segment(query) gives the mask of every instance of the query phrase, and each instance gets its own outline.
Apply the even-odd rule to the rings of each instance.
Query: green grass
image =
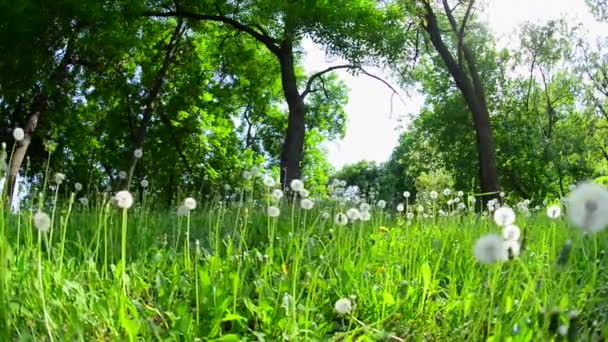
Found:
[[[576,340],[605,335],[608,309],[604,251],[606,247],[605,233],[587,238],[568,226],[562,218],[552,221],[540,214],[527,218],[520,215],[516,222],[525,233],[525,245],[520,258],[501,264],[479,265],[472,255],[472,245],[482,234],[501,231],[490,218],[473,214],[408,221],[392,212],[372,211],[372,220],[339,227],[332,223],[337,204],[318,204],[307,213],[287,200],[278,219],[268,219],[265,207],[250,203],[224,205],[214,202],[193,211],[189,220],[191,241],[185,241],[188,219],[171,212],[137,204],[126,213],[126,265],[123,284],[121,256],[122,212],[103,199],[89,209],[60,202],[55,214],[53,236],[38,233],[32,225],[31,213],[23,210],[18,216],[2,213],[0,250],[1,340],[40,341],[106,341],[110,340],[181,341],[268,341],[365,340],[462,341],[491,340],[536,341],[556,338],[555,325],[569,325],[568,311],[578,310]],[[334,311],[334,301],[351,295],[356,308],[351,315],[341,316]],[[573,250],[565,267],[555,264],[565,240],[573,240]],[[333,213],[328,221],[321,218],[324,209]],[[549,313],[559,308],[559,316]]]

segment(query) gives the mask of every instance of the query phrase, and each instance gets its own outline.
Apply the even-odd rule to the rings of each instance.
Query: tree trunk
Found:
[[[20,142],[18,142],[10,162],[8,178],[8,188],[7,197],[9,205],[12,204],[15,185],[19,171],[22,165],[30,145],[40,117],[48,108],[48,87],[59,87],[65,80],[68,72],[67,67],[72,61],[72,50],[71,43],[68,43],[63,57],[59,65],[54,69],[46,83],[42,85],[32,101],[32,103],[28,111],[27,122],[23,128],[24,132],[24,139]]]
[[[305,140],[305,107],[304,102],[298,90],[293,57],[293,48],[291,40],[285,40],[280,48],[282,52],[279,57],[281,69],[281,74],[282,86],[287,103],[289,111],[287,128],[280,159],[281,173],[281,182],[284,186],[290,183],[294,179],[299,179],[301,176],[301,161],[303,157],[304,144]]]
[[[443,41],[436,18],[429,4],[425,2],[426,12],[425,16],[426,22],[424,28],[429,35],[432,44],[440,56],[454,80],[464,99],[468,107],[471,112],[476,133],[479,167],[480,188],[482,193],[497,193],[500,189],[499,181],[497,171],[493,135],[491,130],[489,114],[486,103],[482,85],[477,71],[473,57],[467,46],[463,43],[462,47],[467,65],[471,74],[471,78],[466,72],[464,67],[458,64]],[[495,195],[487,197],[497,197]]]
[[[170,65],[173,61],[179,41],[184,32],[183,20],[180,17],[169,42],[166,47],[166,50],[162,66],[157,75],[152,86],[149,91],[144,110],[142,120],[133,137],[130,152],[129,161],[129,167],[127,179],[122,181],[121,188],[128,190],[134,173],[138,158],[135,157],[135,150],[143,148],[144,143],[150,121],[156,108],[156,102]]]

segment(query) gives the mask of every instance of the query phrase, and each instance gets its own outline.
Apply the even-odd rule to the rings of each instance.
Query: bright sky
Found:
[[[393,112],[391,116],[391,90],[379,81],[364,75],[354,77],[344,71],[338,71],[340,76],[350,88],[349,102],[346,108],[348,118],[346,135],[343,140],[326,143],[329,161],[336,168],[362,160],[386,161],[397,144],[400,132],[407,121],[399,121],[409,114],[416,114],[424,101],[423,97],[415,92],[410,96],[404,91],[400,92],[407,105],[402,104],[395,96],[393,100]],[[482,16],[487,21],[501,43],[511,45],[513,39],[517,39],[515,33],[518,26],[527,21],[531,21],[539,24],[565,15],[571,23],[583,22],[586,30],[594,33],[599,32],[606,33],[606,27],[597,23],[589,12],[584,0],[487,0]],[[326,58],[325,54],[309,40],[304,43],[306,53],[305,64],[307,71],[313,72],[344,62],[333,58]],[[388,79],[382,70],[370,68],[366,70]],[[396,82],[391,83],[397,88]]]

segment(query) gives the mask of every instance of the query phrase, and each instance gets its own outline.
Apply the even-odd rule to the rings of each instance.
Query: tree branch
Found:
[[[272,37],[258,25],[250,26],[242,23],[237,20],[221,15],[198,14],[187,11],[178,10],[176,11],[161,12],[149,11],[145,11],[142,15],[149,17],[178,17],[196,20],[221,22],[228,25],[237,30],[248,34],[252,37],[266,46],[270,51],[276,55],[280,54],[280,48],[278,45],[276,40]]]

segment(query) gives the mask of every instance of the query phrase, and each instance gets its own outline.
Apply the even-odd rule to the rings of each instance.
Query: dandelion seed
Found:
[[[402,212],[406,209],[405,208],[403,203],[399,203],[396,208],[396,209],[398,212]]]
[[[77,182],[77,183],[74,184],[75,191],[77,192],[81,191],[83,187],[82,184]]]
[[[189,210],[193,210],[196,208],[197,204],[196,200],[194,198],[190,197],[189,197],[185,199],[183,205]]]
[[[283,198],[284,194],[282,190],[280,189],[274,189],[271,194],[272,197],[274,201],[278,202],[279,201]]]
[[[87,206],[89,202],[87,198],[85,197],[81,197],[80,199],[79,197],[79,201],[82,206]]]
[[[44,233],[48,232],[49,228],[50,228],[51,222],[49,215],[43,212],[39,211],[33,216],[33,221],[34,225],[40,232]]]
[[[460,204],[459,202],[457,208],[460,210],[466,210],[466,206],[465,204],[461,202]]]
[[[519,256],[520,255],[521,245],[519,241],[515,240],[508,240],[503,242],[503,246],[505,250],[505,252],[509,258],[514,258]]]
[[[444,197],[445,196],[450,196],[451,192],[451,190],[446,188],[446,189],[443,190]]]
[[[418,205],[416,208],[416,210],[420,213],[422,213],[424,211],[424,207],[422,205]]]
[[[145,189],[146,188],[149,186],[149,181],[145,179],[142,179],[140,183],[141,187]]]
[[[409,191],[404,191],[403,193],[403,197],[405,198],[409,198],[411,195]]]
[[[141,148],[137,148],[139,149],[135,149],[133,153],[134,153],[134,157],[137,159],[138,159],[142,158],[143,154],[143,152]]]
[[[266,187],[271,188],[275,187],[276,186],[276,182],[274,178],[273,177],[269,175],[265,175],[263,179],[263,183]]]
[[[124,180],[126,179],[128,175],[127,176],[127,172],[123,171],[119,171],[118,175],[119,179]]]
[[[506,207],[502,207],[497,209],[494,213],[494,219],[497,225],[504,227],[513,224],[515,221],[515,214],[513,210],[513,209]]]
[[[515,225],[511,224],[503,228],[503,238],[508,241],[511,240],[518,241],[521,236],[521,232],[519,228]]]
[[[348,225],[348,218],[345,214],[341,213],[338,213],[335,217],[334,222],[335,224],[341,226],[345,226],[347,223]]]
[[[58,185],[62,184],[65,179],[65,175],[62,173],[58,173],[60,172],[56,173],[55,173],[53,177],[54,182]]]
[[[377,203],[377,207],[381,209],[384,209],[386,205],[386,202],[383,200],[379,200]]]
[[[366,202],[362,202],[359,206],[360,211],[369,211],[371,210],[371,206],[367,203]]]
[[[341,187],[346,187],[347,183],[345,180],[341,180],[339,184]]]
[[[406,215],[406,217],[408,220],[412,220],[414,218],[414,214],[410,212],[409,211]]]
[[[177,215],[181,217],[187,216],[189,212],[189,209],[185,206],[183,204],[179,206],[177,210]]]
[[[360,219],[361,215],[359,210],[355,208],[351,208],[347,210],[346,215],[351,221],[355,221],[359,219]]]
[[[249,180],[253,178],[253,173],[250,171],[243,171],[242,176],[244,180]]]
[[[311,193],[307,190],[305,189],[301,189],[303,190],[299,191],[299,195],[303,198],[307,198],[310,194]]]
[[[552,219],[554,219],[558,218],[561,214],[561,209],[560,207],[556,205],[553,205],[547,208],[547,216]]]
[[[352,301],[348,298],[342,298],[338,300],[335,303],[334,307],[336,312],[340,315],[346,315],[350,314],[353,308]]]
[[[462,191],[458,191],[457,194],[458,197],[463,197],[464,196],[464,192]]]
[[[371,215],[369,211],[361,211],[360,213],[360,217],[361,221],[369,221],[371,219]]]
[[[293,179],[290,184],[290,188],[295,192],[299,192],[303,190],[304,190],[304,184],[301,180],[297,179]]]
[[[430,199],[432,200],[436,200],[438,197],[438,193],[435,191],[431,191],[429,194]]]
[[[13,136],[15,140],[19,142],[23,140],[25,136],[24,130],[21,128],[18,127],[13,130]]]
[[[307,198],[305,198],[301,200],[300,204],[302,209],[307,210],[309,210],[313,208],[314,204],[314,202]]]
[[[118,192],[117,192],[114,197],[115,200],[118,207],[122,209],[127,209],[131,207],[133,203],[133,198],[129,191],[123,190]]]
[[[278,207],[274,206],[268,206],[267,209],[267,215],[270,217],[278,217],[280,213],[280,209]]]
[[[450,206],[454,203],[452,199],[451,199],[447,201],[447,205]]]
[[[568,207],[567,213],[571,223],[584,231],[591,233],[596,233],[605,229],[608,224],[608,190],[600,185],[589,183],[584,183],[577,186],[575,190],[569,195],[567,203]]]
[[[478,262],[484,264],[489,264],[501,261],[505,261],[508,257],[506,249],[504,247],[504,243],[502,237],[496,234],[487,234],[476,241],[473,250],[474,255]]]

